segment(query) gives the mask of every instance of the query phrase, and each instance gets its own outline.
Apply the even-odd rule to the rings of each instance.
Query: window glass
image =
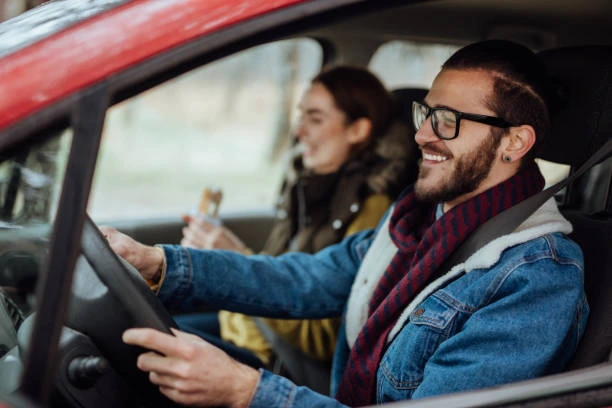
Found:
[[[177,215],[195,209],[204,187],[220,188],[224,194],[220,211],[268,209],[272,207],[280,185],[284,163],[284,152],[290,144],[290,123],[300,97],[312,77],[320,70],[322,59],[320,46],[313,40],[300,39],[276,42],[256,47],[207,65],[111,108],[108,114],[88,212],[97,221]]]
[[[390,90],[405,87],[416,87],[429,88],[433,80],[439,71],[443,62],[459,47],[452,45],[410,42],[406,41],[390,41],[380,46],[372,57],[369,67],[385,84]]]
[[[72,134],[72,130],[66,130],[50,138],[44,142],[34,145],[24,150],[19,150],[12,153],[0,162],[0,231],[23,228],[30,225],[51,224],[55,215],[59,198],[59,194],[68,157]]]
[[[44,263],[48,247],[50,234],[57,210],[61,185],[63,181],[73,132],[67,130],[57,134],[43,142],[12,153],[0,162],[0,356],[16,345],[16,331],[24,319],[35,307],[34,291],[41,267]],[[11,387],[16,379],[12,378],[0,384],[0,395],[5,387]]]

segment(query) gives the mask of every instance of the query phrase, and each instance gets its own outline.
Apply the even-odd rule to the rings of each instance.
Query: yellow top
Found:
[[[295,346],[311,358],[325,362],[331,361],[336,342],[338,329],[340,322],[339,317],[329,319],[303,320],[275,319],[262,319],[280,337],[285,341]],[[270,346],[261,334],[252,318],[242,314],[225,311],[219,311],[219,319],[222,338],[254,353],[266,364],[271,363],[272,350]],[[360,212],[348,228],[345,236],[347,236],[365,229],[374,228],[392,203],[391,199],[383,194],[376,194],[368,197],[365,201]]]

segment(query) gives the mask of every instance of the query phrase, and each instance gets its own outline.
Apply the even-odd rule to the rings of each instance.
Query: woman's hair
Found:
[[[390,123],[394,113],[394,104],[392,96],[378,78],[366,69],[362,67],[343,65],[326,68],[310,82],[322,84],[331,94],[337,107],[346,114],[348,125],[360,118],[368,118],[372,124],[372,130],[370,136],[371,141],[383,134]]]
[[[386,194],[393,198],[407,185],[413,182],[416,175],[417,152],[413,130],[400,120],[399,109],[395,99],[378,78],[365,68],[347,65],[340,65],[325,69],[312,80],[312,84],[321,84],[330,92],[338,109],[345,113],[348,125],[360,118],[368,118],[371,122],[372,128],[368,140],[355,148],[345,166],[345,170],[350,172],[357,168],[367,168],[367,181],[361,193],[365,195],[373,193]]]

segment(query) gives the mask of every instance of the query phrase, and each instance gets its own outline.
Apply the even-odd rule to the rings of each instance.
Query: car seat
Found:
[[[571,236],[582,248],[585,259],[585,288],[591,311],[585,333],[572,360],[566,369],[571,370],[609,361],[612,348],[612,330],[609,328],[612,318],[612,157],[608,157],[570,185],[562,198],[561,207],[563,214],[572,222],[574,230]],[[553,132],[543,147],[540,157],[551,162],[569,164],[574,170],[612,137],[612,46],[581,46],[556,49],[542,52],[540,56],[553,76],[563,84],[562,93],[567,102],[552,119]]]

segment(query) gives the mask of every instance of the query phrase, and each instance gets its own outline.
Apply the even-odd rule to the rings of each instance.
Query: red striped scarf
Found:
[[[398,249],[378,284],[370,301],[368,318],[351,350],[345,371],[336,396],[339,401],[350,406],[370,405],[376,402],[375,388],[378,365],[386,349],[388,335],[401,313],[419,292],[438,275],[445,272],[437,270],[455,249],[483,222],[541,190],[544,185],[544,180],[537,166],[533,163],[509,179],[478,195],[458,205],[435,221],[435,205],[425,204],[416,199],[412,188],[407,189],[398,200],[391,217],[389,228],[391,238]]]

